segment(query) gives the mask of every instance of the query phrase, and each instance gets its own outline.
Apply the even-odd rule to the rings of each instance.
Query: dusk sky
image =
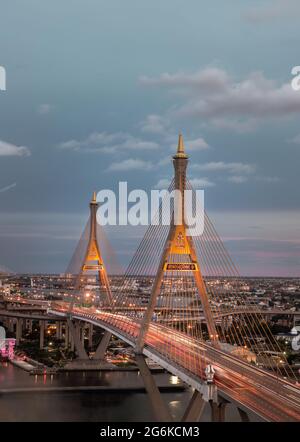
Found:
[[[105,188],[116,190],[119,181],[128,181],[129,189],[139,188],[147,190],[168,185],[173,173],[171,157],[176,148],[178,132],[182,131],[190,161],[188,172],[194,186],[205,191],[205,206],[234,261],[243,275],[300,276],[300,202],[299,198],[300,134],[300,92],[291,89],[292,68],[300,64],[300,2],[296,0],[254,0],[250,2],[225,1],[173,0],[54,0],[50,2],[11,0],[0,5],[0,65],[6,69],[7,91],[0,91],[0,266],[18,272],[64,272],[88,216],[88,205],[92,192]],[[138,245],[143,229],[108,229],[108,234],[120,262],[125,266]]]

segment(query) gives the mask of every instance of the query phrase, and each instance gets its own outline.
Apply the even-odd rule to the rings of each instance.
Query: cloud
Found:
[[[256,181],[268,183],[275,183],[280,182],[280,178],[275,176],[256,176],[255,179]]]
[[[161,74],[159,77],[150,77],[144,76],[140,77],[140,83],[144,85],[155,86],[163,86],[181,88],[185,92],[187,85],[194,90],[197,90],[206,93],[225,90],[230,80],[228,74],[222,69],[208,67],[202,70],[192,73],[179,72],[174,74],[166,73]]]
[[[269,183],[276,183],[280,181],[281,180],[277,177],[263,176],[256,176],[252,177],[252,179],[258,182]],[[237,184],[241,184],[246,182],[249,181],[249,176],[241,175],[233,175],[228,177],[228,181]]]
[[[260,23],[264,23],[272,21],[279,19],[287,18],[298,17],[300,13],[300,5],[298,0],[269,0],[268,4],[261,6],[253,7],[245,12],[243,15],[246,20],[255,24]]]
[[[6,186],[0,189],[0,193],[3,193],[15,187],[16,187],[16,185],[18,184],[14,183],[13,184]]]
[[[189,180],[190,184],[194,187],[192,188],[201,189],[203,188],[215,186],[215,183],[206,178],[195,178]]]
[[[300,134],[297,135],[293,138],[287,141],[290,143],[297,144],[299,144],[300,146]]]
[[[190,140],[186,141],[185,144],[187,147],[188,151],[197,151],[209,149],[209,146],[207,142],[202,138],[196,138],[198,139]]]
[[[270,184],[279,182],[281,180],[275,176],[264,176],[255,175],[256,169],[256,165],[238,162],[227,162],[229,163],[221,161],[217,162],[212,162],[201,164],[196,163],[191,165],[191,169],[202,172],[225,172],[229,176],[221,177],[219,173],[217,178],[225,179],[229,182],[236,184],[242,184],[247,182],[251,179],[253,181],[261,182]]]
[[[233,162],[227,163],[221,161],[219,162],[212,162],[201,164],[192,164],[191,167],[196,170],[201,171],[215,172],[216,171],[226,171],[232,174],[250,174],[254,172],[255,172],[255,165],[251,164],[237,162]]]
[[[17,146],[13,144],[0,140],[0,156],[28,156],[31,154],[29,148],[24,146]]]
[[[159,180],[153,187],[155,189],[168,189],[171,182],[171,179],[167,178],[163,178]]]
[[[47,103],[39,105],[37,110],[38,114],[43,115],[47,114],[53,110],[54,106],[50,105],[52,104],[45,104]]]
[[[142,132],[147,132],[153,135],[157,135],[161,137],[161,144],[165,143],[172,144],[172,150],[174,150],[174,146],[178,139],[178,134],[175,134],[174,128],[171,128],[170,122],[164,117],[156,114],[151,114],[146,117],[140,124],[140,128]],[[201,137],[194,139],[186,140],[185,143],[189,151],[197,151],[207,149],[210,147],[203,137]]]
[[[101,153],[112,154],[130,150],[143,151],[156,150],[159,146],[156,142],[148,141],[138,138],[126,133],[117,133],[111,134],[104,132],[99,133],[95,131],[86,138],[82,140],[70,140],[59,144],[58,147],[61,149],[70,150],[78,152],[93,153]]]
[[[170,166],[172,161],[172,156],[168,155],[169,156],[162,157],[157,163],[157,165],[162,167],[168,165],[166,166]],[[173,146],[173,151],[175,154],[174,148]]]
[[[209,187],[215,186],[215,183],[206,178],[194,178],[189,180],[189,182],[195,190],[196,189],[201,189]],[[171,182],[171,178],[161,178],[156,184],[153,188],[156,189],[168,189]]]
[[[192,74],[181,72],[173,74],[166,73],[156,77],[142,77],[140,80],[144,85],[162,87],[178,93],[177,104],[168,110],[167,116],[170,120],[174,119],[193,118],[208,122],[213,126],[233,130],[239,132],[247,132],[252,131],[263,121],[267,119],[288,117],[300,115],[300,95],[294,91],[289,83],[279,85],[273,80],[266,78],[262,72],[252,72],[243,79],[238,81],[233,78],[224,70],[216,68],[206,68]]]
[[[164,118],[162,116],[154,114],[151,114],[146,117],[144,121],[140,124],[141,131],[149,133],[162,135],[166,134],[169,130],[168,125]]]
[[[242,176],[234,176],[236,175],[228,177],[228,181],[233,183],[238,184],[244,183],[248,181],[248,177]]]
[[[224,172],[229,174],[226,181],[236,184],[241,184],[246,182],[249,180],[249,176],[253,176],[253,175],[256,170],[256,166],[252,164],[243,163],[239,162],[227,162],[220,161],[218,162],[212,162],[201,164],[192,164],[191,167],[193,169],[202,172]],[[220,178],[219,173],[217,178]]]
[[[211,124],[217,129],[223,129],[235,132],[241,134],[249,133],[254,131],[258,123],[257,119],[255,118],[250,118],[246,120],[238,119],[215,118],[211,119]]]
[[[151,170],[153,168],[153,164],[151,162],[142,160],[140,159],[126,159],[126,160],[119,162],[115,162],[110,165],[108,169],[108,170],[113,171],[126,171],[139,170],[143,172]]]

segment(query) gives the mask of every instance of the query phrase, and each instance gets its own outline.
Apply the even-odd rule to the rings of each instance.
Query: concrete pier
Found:
[[[45,326],[45,321],[40,320],[40,322],[39,320],[40,331],[39,348],[42,349],[44,348],[44,342]]]

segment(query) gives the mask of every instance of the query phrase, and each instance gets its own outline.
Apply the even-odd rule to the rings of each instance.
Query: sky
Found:
[[[242,275],[300,276],[300,213],[299,188],[300,140],[300,92],[291,89],[292,68],[300,64],[299,52],[300,36],[299,23],[300,5],[298,0],[209,1],[147,0],[53,0],[49,2],[13,0],[0,3],[0,65],[6,69],[6,91],[0,91],[0,267],[19,272],[64,272],[88,216],[88,203],[94,190],[117,189],[119,181],[127,181],[129,189],[163,188],[173,176],[171,156],[176,148],[178,132],[182,131],[190,160],[188,172],[192,185],[205,191],[205,207]],[[108,235],[122,264],[126,266],[141,238],[142,232],[137,228],[129,234],[125,229],[109,229]]]

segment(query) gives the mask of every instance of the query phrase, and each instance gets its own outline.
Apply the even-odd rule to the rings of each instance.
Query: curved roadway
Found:
[[[162,366],[175,374],[179,374],[180,378],[201,391],[201,384],[205,378],[204,369],[208,363],[212,363],[216,371],[215,382],[219,390],[236,402],[253,411],[267,421],[290,422],[300,421],[300,388],[291,382],[251,365],[232,355],[217,349],[205,343],[196,341],[180,332],[172,330],[162,325],[151,323],[146,339],[144,353],[151,358],[159,362]],[[135,320],[120,314],[105,312],[91,308],[75,307],[72,312],[73,317],[87,322],[91,322],[117,335],[134,347],[136,338],[139,332],[140,325]],[[68,304],[60,303],[55,303],[49,312],[64,316],[68,315]]]

